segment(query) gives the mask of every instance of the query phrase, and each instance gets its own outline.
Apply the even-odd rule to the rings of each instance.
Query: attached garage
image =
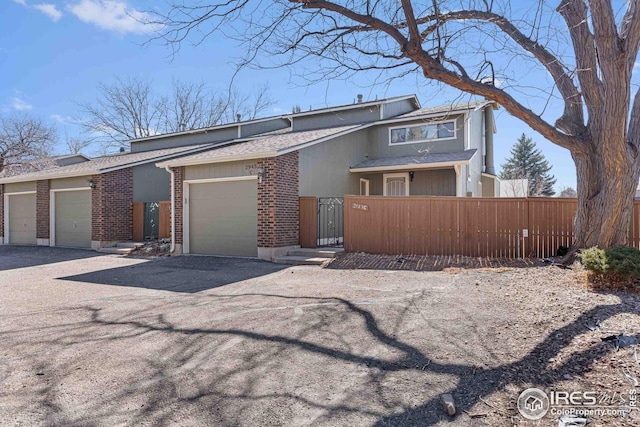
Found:
[[[89,188],[85,189],[63,190],[52,191],[51,198],[52,207],[51,228],[52,246],[90,248],[91,246],[91,190]]]
[[[36,233],[36,192],[31,192],[17,193],[13,194],[9,193],[5,194],[5,235],[6,243],[12,244],[33,245],[37,244]]]
[[[257,181],[255,176],[238,177],[203,180],[185,181],[184,191],[186,200],[185,209],[185,253],[231,256],[257,257]]]

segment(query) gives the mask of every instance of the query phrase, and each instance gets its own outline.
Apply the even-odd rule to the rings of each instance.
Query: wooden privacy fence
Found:
[[[160,201],[154,209],[158,210],[151,216],[149,206],[153,203],[137,202],[132,202],[133,214],[133,240],[139,242],[144,241],[146,237],[171,238],[170,222],[171,223],[171,201]],[[157,231],[157,237],[155,235]]]
[[[304,248],[317,248],[318,210],[318,202],[317,197],[299,197],[299,232],[300,246]]]
[[[346,252],[361,252],[387,254],[422,255],[454,255],[500,257],[547,257],[555,255],[559,246],[570,246],[573,240],[573,226],[577,203],[575,198],[481,198],[345,196],[344,216],[345,248]],[[628,244],[638,247],[640,243],[640,201],[635,201]]]

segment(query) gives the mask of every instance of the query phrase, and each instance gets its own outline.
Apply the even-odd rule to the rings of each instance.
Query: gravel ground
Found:
[[[520,391],[529,386],[558,390],[593,390],[599,393],[628,393],[631,386],[623,371],[640,378],[631,346],[616,352],[600,338],[619,332],[638,337],[640,330],[640,299],[624,293],[596,293],[585,288],[576,273],[554,267],[450,269],[432,272],[284,267],[257,261],[194,257],[140,259],[43,248],[0,247],[0,425],[94,426],[137,425],[224,426],[556,426],[557,420],[551,414],[539,421],[524,420],[514,406]],[[591,417],[592,425],[615,426],[640,425],[637,409],[625,417]],[[441,393],[453,393],[459,413],[452,419],[443,412],[439,401]],[[599,320],[600,328],[592,331],[583,325]]]

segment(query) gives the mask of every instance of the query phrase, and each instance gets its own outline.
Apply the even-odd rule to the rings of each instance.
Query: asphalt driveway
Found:
[[[221,426],[348,426],[511,425],[514,408],[509,404],[520,388],[507,377],[536,360],[546,360],[560,348],[553,337],[554,325],[548,324],[532,334],[530,329],[540,318],[525,320],[528,340],[518,346],[505,346],[496,339],[513,324],[514,278],[532,274],[524,269],[506,271],[438,272],[326,270],[315,267],[286,267],[258,261],[204,257],[141,259],[99,255],[88,251],[0,246],[0,425],[97,426],[137,425]],[[440,409],[439,396],[451,391],[457,399],[459,414],[452,420]],[[506,393],[504,407],[496,407],[495,418],[476,416],[479,411],[493,411],[481,401],[492,401],[500,393]],[[564,329],[582,320],[577,317],[564,319]],[[557,269],[546,274],[565,274]]]

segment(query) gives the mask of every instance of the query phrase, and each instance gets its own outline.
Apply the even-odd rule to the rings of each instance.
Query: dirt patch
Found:
[[[441,271],[447,269],[503,268],[526,268],[545,265],[542,260],[531,258],[516,259],[504,258],[468,257],[457,255],[433,256],[404,256],[358,253],[340,253],[327,267],[333,269],[361,269],[384,270],[431,271]]]

